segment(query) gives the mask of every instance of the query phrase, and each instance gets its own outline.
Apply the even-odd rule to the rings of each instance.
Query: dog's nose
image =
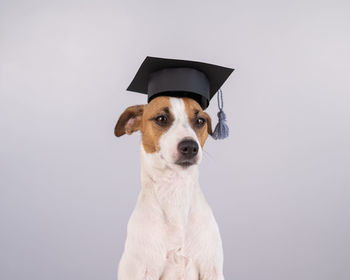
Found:
[[[182,140],[178,145],[178,150],[182,157],[186,159],[191,159],[195,157],[197,155],[199,147],[198,146],[197,142],[193,141],[195,140],[188,139],[184,139],[186,140]]]

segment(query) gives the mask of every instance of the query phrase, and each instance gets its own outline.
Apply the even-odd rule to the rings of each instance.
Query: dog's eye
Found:
[[[202,127],[206,122],[207,121],[203,118],[197,118],[196,121],[196,125],[200,127]]]
[[[164,125],[168,122],[168,118],[167,117],[163,115],[160,115],[155,118],[156,123],[160,125]]]

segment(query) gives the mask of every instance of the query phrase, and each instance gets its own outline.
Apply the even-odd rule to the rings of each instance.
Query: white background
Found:
[[[350,5],[348,1],[103,1],[0,1],[0,7],[0,280],[87,280],[116,279],[118,262],[123,250],[127,222],[140,189],[139,134],[115,139],[113,130],[118,117],[127,106],[146,103],[146,96],[125,91],[146,55],[195,60],[231,67],[237,69],[223,87],[226,113],[230,127],[230,138],[223,141],[208,140],[201,168],[201,186],[215,214],[222,234],[225,256],[225,275],[227,280],[350,280],[350,255],[350,172]],[[214,98],[208,111],[216,124],[217,105]]]

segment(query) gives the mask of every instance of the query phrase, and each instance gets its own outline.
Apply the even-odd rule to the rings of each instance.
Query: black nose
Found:
[[[195,140],[188,139],[184,139],[186,140],[182,140],[178,145],[178,150],[182,157],[182,158],[187,159],[191,159],[195,157],[197,155],[199,147],[198,146],[197,142],[193,141]]]

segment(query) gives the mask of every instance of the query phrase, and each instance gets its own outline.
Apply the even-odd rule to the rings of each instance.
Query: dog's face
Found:
[[[152,157],[164,162],[168,166],[176,168],[177,167],[185,168],[199,163],[202,156],[202,149],[207,138],[208,134],[212,135],[211,120],[208,114],[204,112],[198,103],[192,99],[188,98],[180,98],[161,96],[154,99],[149,103],[145,105],[139,105],[128,107],[120,117],[115,128],[115,135],[119,137],[125,134],[131,134],[136,131],[140,130],[142,134],[142,144],[145,152],[152,155]]]

